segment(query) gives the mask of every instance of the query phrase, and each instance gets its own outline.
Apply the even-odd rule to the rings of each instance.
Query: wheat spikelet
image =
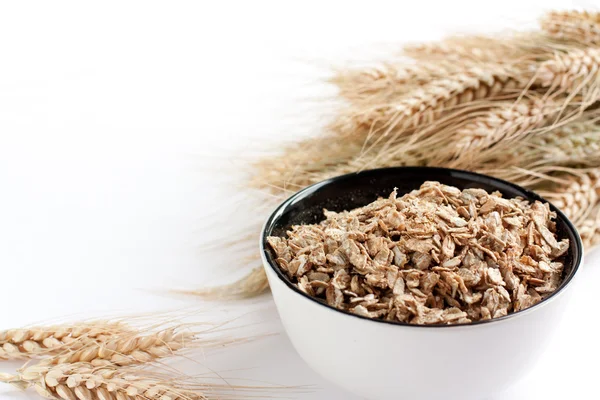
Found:
[[[541,63],[536,74],[537,81],[541,86],[559,89],[572,93],[576,93],[580,91],[588,91],[600,84],[600,48],[574,49],[565,53],[557,53],[554,58]]]
[[[489,99],[504,93],[514,93],[516,89],[525,86],[520,73],[516,68],[495,64],[468,64],[461,72],[444,79],[435,80],[406,94],[396,101],[388,104],[380,104],[369,108],[351,109],[341,116],[340,122],[333,127],[339,132],[346,135],[353,135],[361,126],[370,130],[385,128],[384,134],[395,128],[400,131],[421,126],[439,119],[444,112],[477,100]]]
[[[0,359],[18,359],[31,358],[36,356],[57,354],[69,349],[77,349],[92,343],[102,342],[115,334],[130,332],[130,328],[119,322],[96,321],[92,322],[71,325],[67,324],[47,327],[37,327],[25,329],[13,329],[0,332]]]
[[[572,41],[579,44],[596,45],[600,45],[600,13],[595,12],[577,11],[553,11],[546,14],[541,20],[541,28],[546,34],[555,39]]]
[[[76,363],[72,364],[62,364],[54,366],[38,365],[26,368],[17,376],[13,377],[4,374],[0,380],[23,389],[31,386],[42,396],[49,399],[68,400],[202,400],[207,399],[204,395],[172,380],[164,380],[157,376],[140,371],[108,365],[101,367],[96,367],[88,363]]]
[[[572,221],[577,224],[587,217],[597,202],[600,196],[600,168],[595,169],[581,170],[565,169],[567,173],[558,177],[561,184],[557,185],[550,190],[539,190],[540,195],[544,197],[551,202],[557,207]]]
[[[108,363],[120,366],[151,362],[172,355],[179,350],[190,347],[195,339],[195,334],[185,331],[180,332],[177,328],[169,328],[158,332],[145,335],[138,334],[120,335],[113,338],[107,338],[105,342],[91,344],[76,350],[69,351],[41,362],[45,364],[64,364],[82,362],[88,362],[97,367]]]
[[[591,212],[589,217],[580,223],[577,227],[582,240],[586,251],[600,244],[600,203],[598,203]]]

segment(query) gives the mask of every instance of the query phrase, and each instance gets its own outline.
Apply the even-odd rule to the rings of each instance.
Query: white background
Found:
[[[166,294],[168,289],[201,287],[239,277],[247,261],[233,250],[207,251],[205,246],[267,215],[240,194],[239,179],[244,173],[244,160],[284,139],[307,133],[318,111],[326,110],[331,89],[320,83],[334,64],[396,52],[399,42],[435,39],[446,33],[532,27],[543,8],[593,7],[593,2],[543,1],[533,1],[289,2],[93,2],[0,2],[0,329],[39,322],[191,307],[208,312],[198,319],[227,318],[241,314],[272,332],[282,333],[241,347],[204,356],[197,365],[237,378],[283,385],[313,385],[299,390],[270,393],[272,397],[307,399],[355,399],[352,395],[337,390],[312,373],[296,355],[283,332],[269,296],[242,307],[209,305],[196,298]],[[490,399],[552,399],[593,396],[597,378],[595,361],[600,357],[595,310],[600,254],[590,255],[576,283],[569,313],[539,367],[508,393],[481,394]],[[37,399],[1,385],[0,399]],[[5,372],[19,366],[11,363],[0,366]]]

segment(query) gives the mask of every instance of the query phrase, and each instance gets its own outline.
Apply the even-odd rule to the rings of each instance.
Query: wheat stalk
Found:
[[[546,14],[541,20],[541,27],[544,32],[551,37],[560,40],[566,40],[589,45],[600,45],[600,13],[596,12],[576,11],[553,11]]]
[[[92,343],[102,342],[115,334],[130,332],[130,328],[119,322],[97,321],[71,325],[59,325],[47,327],[36,327],[25,329],[13,329],[0,332],[0,359],[22,359],[45,355],[57,354],[66,350],[80,348]]]
[[[55,366],[37,365],[26,368],[17,376],[1,375],[0,380],[23,389],[31,386],[42,396],[49,399],[70,400],[202,400],[207,399],[204,395],[171,380],[164,380],[158,377],[139,370],[135,370],[109,365],[98,367],[83,362],[70,364],[60,364]]]

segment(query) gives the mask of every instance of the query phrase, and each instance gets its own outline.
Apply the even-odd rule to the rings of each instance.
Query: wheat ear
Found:
[[[17,376],[12,377],[4,374],[0,377],[0,381],[6,382],[23,389],[31,386],[42,396],[49,399],[68,400],[203,400],[207,398],[202,394],[178,384],[171,380],[162,380],[157,376],[146,374],[142,371],[112,366],[96,367],[88,363],[75,363],[73,364],[62,364],[54,366],[42,365],[37,365],[26,368]]]
[[[537,192],[558,207],[572,221],[577,224],[586,219],[600,197],[600,167],[593,169],[580,170],[570,169],[564,169],[565,173],[557,176],[559,184],[552,188],[552,190],[540,190]]]
[[[600,85],[600,48],[593,47],[584,49],[574,49],[565,53],[556,53],[555,57],[540,64],[536,74],[537,82],[542,86],[566,91],[572,94],[582,91],[587,92]]]
[[[80,348],[92,343],[97,343],[108,339],[113,335],[131,332],[130,328],[120,322],[96,321],[86,323],[67,325],[60,325],[45,327],[36,327],[25,329],[13,329],[0,332],[0,359],[22,359],[45,355],[57,354],[66,350]]]
[[[487,152],[483,157],[477,157],[477,164],[475,168],[478,172],[490,175],[525,186],[535,184],[535,181],[546,181],[545,175],[555,167],[569,167],[574,168],[589,167],[600,167],[600,126],[597,122],[597,116],[595,111],[591,112],[586,111],[582,116],[570,122],[557,126],[544,128],[524,137],[516,143],[511,143],[507,146],[503,146],[502,142],[492,151]],[[539,178],[535,177],[536,172],[543,175]]]
[[[598,203],[591,212],[589,217],[580,223],[577,227],[583,242],[586,251],[591,249],[600,244],[600,203]]]
[[[529,134],[535,129],[544,125],[561,110],[561,105],[549,99],[543,100],[531,99],[523,99],[516,103],[501,103],[483,115],[474,118],[462,128],[457,130],[452,139],[455,143],[453,150],[446,149],[446,151],[454,153],[455,160],[449,164],[456,168],[463,168],[468,167],[472,160],[478,156],[480,151],[486,149],[502,140],[506,142],[524,134]]]
[[[540,23],[542,29],[546,34],[555,39],[572,41],[579,44],[596,45],[600,45],[600,13],[596,12],[576,11],[552,11],[543,16]]]
[[[339,95],[343,98],[356,104],[367,103],[383,103],[392,101],[396,97],[418,87],[422,86],[436,79],[440,79],[455,71],[457,67],[451,63],[442,61],[438,62],[425,62],[414,64],[396,65],[398,64],[385,63],[380,66],[364,69],[339,70],[331,81],[339,88]]]
[[[583,121],[570,123],[542,134],[532,136],[529,140],[525,140],[522,144],[513,149],[510,158],[514,160],[524,168],[533,168],[540,165],[565,165],[565,163],[576,163],[587,164],[595,161],[600,163],[600,125],[594,121]]]
[[[67,352],[42,361],[43,364],[65,364],[81,362],[87,362],[96,366],[111,364],[121,366],[151,362],[169,356],[182,349],[191,347],[196,338],[193,333],[175,328],[169,328],[158,332],[145,335],[138,334],[122,335],[110,338],[103,342],[91,344],[77,350]]]
[[[337,131],[345,135],[352,135],[362,127],[371,130],[376,129],[383,133],[388,133],[394,129],[402,131],[412,128],[416,128],[440,118],[444,112],[477,100],[489,99],[504,93],[514,93],[516,89],[521,88],[526,84],[521,80],[521,74],[516,68],[495,64],[469,64],[461,72],[446,78],[433,81],[417,89],[411,91],[392,103],[352,109],[342,116],[341,123],[334,126]]]

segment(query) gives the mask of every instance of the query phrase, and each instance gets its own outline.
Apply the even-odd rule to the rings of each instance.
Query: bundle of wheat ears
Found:
[[[218,385],[199,382],[171,369],[164,373],[159,367],[162,360],[187,350],[196,349],[204,350],[228,345],[245,339],[228,339],[222,336],[214,336],[213,327],[196,332],[192,330],[195,325],[179,324],[160,325],[145,329],[135,328],[122,322],[93,321],[81,323],[0,331],[0,360],[28,360],[26,364],[14,374],[0,373],[0,381],[24,390],[32,388],[45,398],[67,400],[190,400],[233,397],[225,394],[234,387],[222,388]],[[251,387],[236,387],[243,390],[260,389]]]
[[[300,141],[283,149],[277,157],[270,156],[254,164],[253,187],[267,191],[280,199],[308,185],[334,176],[366,169],[395,166],[440,166],[476,171],[507,180],[534,190],[562,209],[578,228],[587,250],[600,243],[600,13],[569,11],[548,13],[541,18],[539,31],[514,33],[495,36],[470,36],[452,37],[438,42],[404,46],[402,62],[387,62],[372,68],[341,68],[329,82],[336,86],[343,104],[332,121],[318,136]],[[250,292],[265,286],[266,276],[256,268],[248,278],[238,283]]]

